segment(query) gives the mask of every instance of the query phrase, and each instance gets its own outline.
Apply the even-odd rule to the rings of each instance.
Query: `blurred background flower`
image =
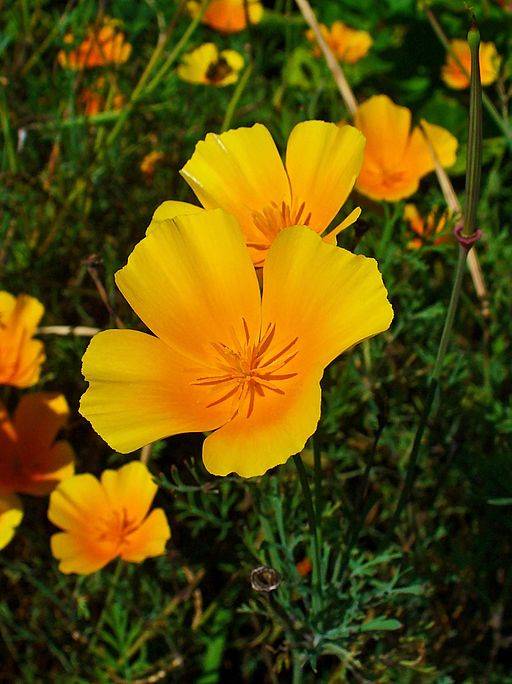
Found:
[[[320,28],[323,38],[339,61],[349,64],[353,64],[365,57],[374,41],[367,31],[353,29],[340,21],[335,21],[329,29],[325,24],[320,24]],[[314,33],[311,29],[306,32],[307,39],[314,44],[313,52],[317,56],[321,56],[321,51],[316,42]]]
[[[194,50],[184,55],[177,70],[178,75],[182,80],[190,83],[211,85],[221,87],[235,83],[244,64],[244,60],[241,54],[233,50],[227,50],[219,51],[216,45],[212,43],[205,43]]]
[[[258,0],[211,0],[202,18],[202,22],[211,28],[226,33],[233,33],[241,31],[247,27],[247,17],[251,24],[256,24],[261,20],[263,13],[263,4]],[[189,11],[193,17],[197,16],[201,9],[201,3],[195,0],[191,0],[187,5]]]
[[[470,81],[469,77],[471,72],[471,57],[469,45],[466,40],[452,40],[450,46],[454,54],[447,53],[446,62],[442,69],[442,77],[445,83],[450,87],[454,89],[464,89],[469,88]],[[490,42],[481,42],[480,47],[479,58],[481,82],[484,86],[492,84],[498,78],[501,62],[501,58],[498,54],[494,43]]]
[[[106,18],[100,28],[92,27],[88,30],[86,38],[74,49],[59,51],[57,58],[60,65],[64,68],[75,70],[81,70],[113,64],[119,65],[125,63],[128,59],[132,50],[130,43],[126,42],[124,33],[118,29],[118,23],[115,19]],[[74,42],[73,34],[67,34],[64,42],[71,46]]]

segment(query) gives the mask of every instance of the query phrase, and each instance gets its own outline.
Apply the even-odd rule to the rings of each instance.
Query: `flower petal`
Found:
[[[251,331],[260,330],[260,297],[257,279],[239,227],[234,218],[220,210],[191,215],[184,215],[163,223],[136,246],[125,267],[116,274],[116,281],[122,293],[135,311],[152,331],[174,349],[179,351],[186,357],[191,357],[202,362],[212,354],[212,343],[225,342],[226,330],[243,330],[243,318]]]
[[[358,109],[355,116],[355,124],[366,138],[366,144],[363,169],[367,166],[371,168],[376,165],[381,168],[392,170],[399,166],[408,142],[411,120],[410,109],[394,104],[390,98],[384,95],[377,95],[371,97],[362,104]]]
[[[148,468],[141,461],[133,461],[116,470],[105,470],[101,477],[101,483],[113,509],[124,510],[127,516],[133,524],[140,524],[147,514],[157,491],[157,486],[154,482]]]
[[[362,165],[365,142],[364,136],[354,127],[347,125],[340,128],[336,124],[319,121],[306,121],[295,126],[289,138],[286,155],[286,166],[292,191],[293,205],[296,208],[305,202],[304,216],[311,215],[308,225],[318,233],[323,232],[334,218],[352,190]]]
[[[95,529],[94,525],[98,518],[108,517],[112,511],[104,490],[99,481],[92,475],[87,473],[74,476],[61,483],[51,494],[48,515],[49,521],[66,531],[87,536],[87,532]]]
[[[78,534],[60,533],[52,535],[50,542],[53,556],[59,561],[59,570],[65,574],[74,573],[84,575],[90,574],[100,569],[106,565],[116,557],[115,546],[111,544],[93,544],[89,538]]]
[[[140,562],[149,557],[164,555],[166,543],[171,535],[165,512],[161,509],[154,509],[144,522],[131,534],[124,541],[120,555],[123,560],[133,562]]]
[[[83,358],[83,372],[90,385],[81,400],[80,413],[91,422],[92,426],[112,448],[122,453],[128,453],[151,442],[177,433],[211,430],[224,423],[229,417],[228,407],[221,405],[205,409],[211,401],[212,388],[192,384],[205,372],[200,367],[165,345],[161,340],[141,332],[126,330],[112,330],[100,333],[93,338]]]
[[[0,496],[0,549],[2,549],[10,542],[14,535],[16,529],[22,521],[23,515],[23,509],[20,499],[16,496],[12,494],[10,495],[4,495]]]
[[[243,412],[222,427],[208,436],[203,445],[203,462],[209,472],[216,475],[226,475],[233,471],[244,477],[251,477],[264,474],[268,469],[286,462],[290,456],[301,451],[304,447],[307,440],[315,431],[320,415],[321,392],[319,383],[323,369],[317,368],[307,369],[301,374],[282,383],[284,394],[267,391],[264,397],[257,397],[254,404],[254,410],[248,418]]]
[[[435,164],[430,151],[429,146],[425,138],[427,136],[442,167],[450,167],[455,163],[458,144],[457,139],[447,130],[440,126],[434,125],[422,119],[421,124],[423,131],[418,127],[413,130],[409,144],[405,153],[404,162],[414,175],[421,177],[435,169]]]
[[[148,234],[164,221],[171,220],[183,215],[194,214],[200,213],[204,211],[203,207],[200,207],[187,202],[169,200],[161,203],[154,213],[150,224],[146,232]]]
[[[64,426],[68,419],[70,411],[66,399],[62,394],[45,392],[39,392],[23,395],[20,399],[14,414],[14,424],[20,443],[26,450],[33,452],[33,458],[37,459],[40,452],[48,450],[60,429]],[[31,455],[27,454],[29,460]]]
[[[272,205],[281,206],[282,202],[290,203],[289,181],[277,149],[269,132],[262,124],[256,124],[250,128],[238,128],[218,135],[209,132],[204,141],[199,141],[193,155],[180,172],[195,193],[202,205],[208,209],[220,207],[235,217],[241,225],[247,242],[261,241],[262,235],[255,225],[253,219],[255,213],[261,212]]]
[[[304,367],[323,367],[352,345],[389,328],[393,315],[376,261],[327,244],[314,232],[303,227],[292,227],[282,231],[275,240],[269,252],[263,271],[263,304],[262,329],[271,322],[276,326],[275,347],[298,336],[297,346],[302,349]]]

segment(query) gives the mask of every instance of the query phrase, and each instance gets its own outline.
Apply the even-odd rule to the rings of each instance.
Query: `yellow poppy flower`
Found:
[[[420,215],[416,206],[411,203],[407,203],[404,208],[404,218],[409,224],[411,229],[417,236],[407,244],[410,249],[416,249],[430,243],[436,245],[442,244],[450,241],[450,236],[444,234],[449,216],[447,211],[440,214],[434,210],[429,213],[426,218]]]
[[[193,155],[180,172],[192,189],[205,209],[221,208],[236,217],[243,230],[254,264],[262,267],[267,252],[274,239],[283,228],[295,225],[306,225],[319,234],[325,231],[346,200],[353,187],[363,161],[364,137],[350,125],[341,129],[334,124],[320,121],[306,121],[295,126],[289,137],[284,166],[269,131],[261,124],[228,131],[219,135],[210,133],[197,144]],[[188,213],[182,203],[166,202],[155,213],[154,220],[174,218],[176,206],[180,213]],[[336,234],[356,221],[361,211],[357,208],[326,236],[326,240],[334,242]],[[188,212],[198,210],[194,205],[188,205]]]
[[[107,470],[103,472],[100,480],[90,474],[75,475],[59,485],[51,495],[48,516],[51,522],[63,530],[51,537],[51,547],[54,557],[60,561],[59,568],[63,573],[89,574],[103,567],[116,557],[131,562],[140,562],[147,558],[162,555],[170,535],[167,519],[163,509],[149,510],[158,489],[146,466],[138,460],[125,465],[118,470]]]
[[[78,47],[68,52],[64,50],[59,51],[57,58],[60,65],[64,68],[72,70],[81,70],[113,64],[122,64],[126,62],[131,54],[132,46],[125,41],[125,36],[117,27],[117,21],[107,18],[101,28],[93,27],[89,30],[87,36]],[[65,38],[65,43],[73,43],[73,36],[69,34]]]
[[[63,395],[48,393],[34,393],[25,395],[20,399],[11,422],[4,406],[0,402],[0,452],[2,456],[0,463],[0,493],[23,493],[42,496],[50,493],[59,482],[74,474],[74,455],[70,444],[65,441],[55,441],[57,434],[67,421],[69,414],[69,408]]]
[[[202,18],[202,22],[214,29],[226,33],[233,33],[238,32],[246,28],[247,24],[247,20],[245,0],[211,0]],[[263,4],[258,0],[247,0],[247,4],[249,19],[249,23],[254,24],[259,23],[263,14]],[[188,10],[193,17],[197,16],[201,8],[201,3],[195,0],[191,0],[187,5]]]
[[[81,401],[80,411],[113,449],[125,454],[151,442],[177,433],[214,431],[204,441],[203,458],[207,470],[222,476],[234,471],[245,477],[260,475],[299,452],[314,431],[320,415],[320,379],[327,364],[356,343],[388,328],[393,314],[375,261],[329,245],[306,226],[284,229],[272,244],[263,271],[263,296],[239,225],[234,217],[221,210],[204,211],[197,209],[195,213],[153,223],[124,266],[116,275],[116,282],[125,298],[155,336],[126,329],[101,332],[92,339],[83,359],[83,372],[90,385]]]
[[[2,549],[10,542],[14,535],[16,529],[22,521],[23,515],[22,505],[19,498],[14,495],[0,495],[0,549]]]
[[[44,348],[42,341],[32,339],[44,312],[44,307],[38,300],[27,295],[20,295],[16,297],[4,291],[0,291],[0,385],[9,385],[21,388],[26,388],[38,382],[40,374],[40,368],[45,359]]]
[[[446,62],[442,69],[442,77],[445,83],[450,87],[454,89],[464,89],[469,88],[470,84],[471,62],[471,54],[469,44],[463,40],[452,40],[450,45],[457,59],[450,54],[447,54]],[[480,45],[479,58],[481,82],[484,86],[492,84],[498,78],[501,61],[500,57],[493,42],[482,42]],[[458,61],[464,68],[464,70],[459,66]]]
[[[244,59],[239,53],[233,50],[224,50],[220,52],[214,43],[206,43],[184,56],[177,70],[178,76],[184,81],[196,84],[203,84],[221,87],[235,83],[244,64]]]
[[[422,130],[418,126],[411,130],[411,111],[405,107],[396,105],[386,95],[378,95],[370,98],[358,108],[354,121],[356,126],[365,136],[367,141],[362,168],[356,183],[357,191],[375,200],[397,201],[410,196],[418,189],[421,178],[434,170],[435,166]],[[421,124],[433,147],[442,166],[449,167],[455,162],[458,143],[455,137],[445,129],[422,120]]]
[[[369,33],[363,30],[357,30],[350,27],[339,21],[335,21],[330,28],[320,23],[320,29],[322,36],[333,53],[339,61],[349,64],[354,64],[365,56],[373,43],[373,41]],[[309,41],[315,44],[313,51],[316,56],[320,56],[321,52],[316,42],[315,35],[311,29],[306,32],[306,36]]]

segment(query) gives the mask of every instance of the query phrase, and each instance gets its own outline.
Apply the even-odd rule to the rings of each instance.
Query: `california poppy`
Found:
[[[42,496],[50,493],[59,482],[71,476],[74,471],[74,455],[70,444],[63,440],[55,441],[57,434],[67,421],[69,414],[69,408],[63,395],[42,392],[22,395],[11,420],[4,406],[0,402],[0,493],[23,493]]]
[[[373,42],[369,33],[363,30],[357,30],[350,27],[339,21],[335,21],[330,28],[320,23],[320,29],[322,36],[332,51],[339,61],[349,64],[354,64],[365,56],[368,52]],[[316,44],[315,33],[311,29],[306,32],[306,36],[309,41],[315,44],[314,50],[314,54],[318,56],[321,54],[320,48]]]
[[[203,15],[202,22],[211,28],[224,33],[233,33],[241,31],[247,27],[247,18],[251,24],[256,24],[261,20],[263,13],[263,4],[258,0],[211,0],[208,5],[206,10]],[[197,16],[201,9],[201,3],[195,0],[191,0],[187,4],[188,9],[193,17]]]
[[[60,65],[65,68],[72,70],[81,70],[113,64],[122,64],[127,61],[131,53],[132,47],[125,39],[125,34],[118,30],[116,21],[108,18],[101,27],[93,27],[89,29],[86,37],[77,47],[69,51],[63,50],[59,51],[57,58]],[[67,34],[65,43],[73,43],[74,39],[72,34]]]
[[[42,341],[32,339],[44,312],[44,307],[37,299],[23,294],[16,297],[4,291],[0,291],[0,385],[10,385],[20,388],[25,388],[35,384],[39,379],[41,366],[45,359],[44,348]]]
[[[454,89],[464,89],[469,88],[470,84],[471,62],[471,52],[468,42],[464,40],[452,40],[450,44],[451,49],[455,55],[448,53],[445,64],[442,68],[442,78],[448,86]],[[481,82],[484,86],[492,84],[498,78],[501,61],[500,57],[493,42],[481,42],[479,52],[479,59]]]
[[[206,43],[190,52],[185,54],[177,71],[179,77],[184,81],[196,84],[210,85],[218,87],[222,87],[235,83],[238,79],[238,75],[244,64],[244,59],[239,53],[233,50],[225,50],[221,51],[212,43]]]
[[[455,161],[458,142],[455,137],[445,129],[421,120],[422,130],[418,127],[411,128],[411,111],[405,107],[396,105],[386,95],[378,95],[370,98],[358,107],[354,120],[355,125],[366,137],[366,145],[363,164],[355,186],[359,192],[373,199],[395,201],[411,196],[418,189],[421,178],[434,170],[435,166],[425,136],[427,135],[443,167],[450,167]]]
[[[355,128],[348,126],[341,129],[334,124],[320,121],[308,121],[297,124],[290,134],[286,152],[286,161],[284,165],[269,131],[260,123],[248,128],[239,128],[220,134],[209,133],[204,140],[197,144],[194,154],[180,172],[206,209],[221,208],[236,217],[244,233],[255,266],[262,266],[271,243],[282,229],[294,225],[306,225],[319,234],[325,232],[352,190],[363,160],[364,138]],[[192,204],[188,210],[181,208],[183,203],[166,202],[158,209],[154,218],[160,220],[174,217],[176,205],[180,212],[197,210]],[[326,236],[327,240],[334,241],[336,234],[356,221],[361,211],[357,208]]]
[[[320,415],[320,380],[326,365],[356,343],[388,328],[393,314],[375,261],[327,244],[308,227],[298,226],[281,231],[271,245],[263,271],[263,296],[237,219],[221,210],[197,211],[153,224],[131,255],[126,266],[116,274],[116,282],[123,295],[155,336],[130,330],[111,330],[100,333],[92,339],[83,359],[83,373],[90,386],[81,400],[80,411],[112,448],[125,454],[153,441],[178,433],[212,431],[202,446],[205,466],[212,474],[225,475],[234,471],[245,477],[260,475],[301,450],[315,429]]]
[[[445,230],[447,226],[448,212],[440,213],[433,210],[425,217],[421,216],[416,206],[411,203],[407,203],[404,209],[404,218],[409,224],[416,236],[408,243],[408,247],[412,249],[420,248],[426,244],[439,245],[450,241],[450,236],[445,234]]]
[[[64,573],[89,574],[101,568],[118,556],[128,562],[140,562],[147,558],[162,555],[170,535],[167,519],[163,509],[149,510],[158,489],[146,467],[139,460],[125,465],[118,470],[107,470],[102,473],[100,480],[90,474],[75,475],[61,483],[51,495],[48,516],[50,520],[64,531],[52,535],[51,546],[54,557],[60,561],[59,568]]]

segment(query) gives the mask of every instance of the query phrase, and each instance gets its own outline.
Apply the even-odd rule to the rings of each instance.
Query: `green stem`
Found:
[[[253,65],[251,61],[247,67],[242,76],[239,80],[237,85],[228,104],[221,128],[221,133],[227,131],[230,127],[233,119],[234,113],[243,92],[248,82],[253,69]]]
[[[104,604],[103,608],[95,628],[95,631],[89,643],[88,651],[93,652],[103,627],[112,601],[121,575],[124,564],[120,557],[118,558],[113,575],[112,575],[108,592]]]
[[[320,607],[321,587],[321,560],[319,538],[317,523],[311,492],[306,471],[300,453],[292,457],[297,470],[304,498],[309,524],[310,532],[313,539],[313,574],[312,601],[313,612],[317,613]]]
[[[434,13],[431,9],[426,9],[426,15],[436,35],[446,51],[450,54],[464,74],[469,78],[470,76],[466,69],[452,49],[450,43]],[[483,104],[488,113],[507,139],[508,144],[512,149],[512,129],[505,118],[501,117],[498,111],[489,98],[486,93],[482,92],[481,96]]]

